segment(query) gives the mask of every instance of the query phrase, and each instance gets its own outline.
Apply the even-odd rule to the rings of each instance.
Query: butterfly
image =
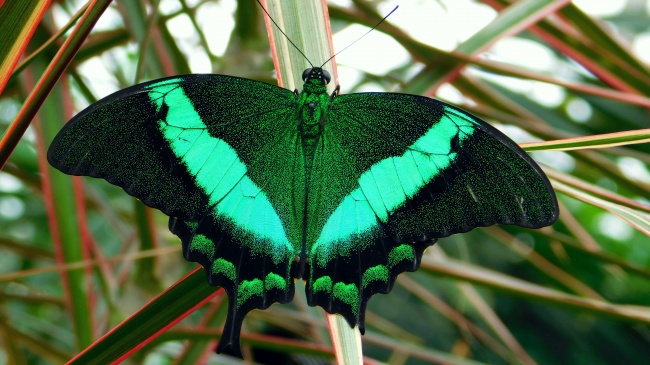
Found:
[[[48,163],[66,174],[99,177],[122,188],[129,194],[170,216],[169,229],[181,239],[185,258],[204,267],[209,284],[225,288],[229,302],[227,318],[217,351],[241,356],[239,340],[242,323],[248,311],[267,308],[275,302],[288,303],[293,299],[295,279],[305,280],[307,303],[341,315],[363,333],[367,301],[376,293],[389,293],[399,273],[417,270],[424,250],[442,237],[497,223],[537,228],[553,224],[559,216],[555,193],[541,169],[517,144],[489,124],[459,108],[428,97],[395,93],[359,93],[351,94],[327,93],[330,74],[321,67],[312,67],[303,72],[304,89],[300,92],[249,79],[213,74],[182,75],[145,82],[111,94],[77,114],[56,136],[48,151]]]

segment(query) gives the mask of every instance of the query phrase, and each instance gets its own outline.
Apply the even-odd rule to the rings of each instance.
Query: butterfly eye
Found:
[[[302,75],[303,82],[306,82],[308,77],[312,74],[312,68],[309,68],[305,70]]]
[[[325,70],[322,70],[322,74],[321,78],[325,81],[325,84],[329,84],[330,80],[331,82],[331,77],[330,73]]]

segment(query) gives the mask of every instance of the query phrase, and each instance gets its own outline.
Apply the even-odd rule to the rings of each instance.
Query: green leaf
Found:
[[[623,146],[650,142],[650,128],[643,130],[637,130],[626,132],[620,132],[586,137],[566,138],[561,140],[532,143],[525,143],[520,146],[527,152],[539,151],[565,151],[592,148],[607,148],[619,146]]]
[[[212,287],[206,282],[203,270],[194,270],[144,306],[141,310],[134,314],[72,359],[68,364],[106,364],[120,361],[130,356],[133,352],[142,347],[213,297],[218,293],[218,288]]]
[[[1,94],[15,66],[22,55],[36,27],[39,23],[50,2],[49,0],[30,0],[26,1],[10,1],[5,4],[0,3],[0,34],[4,35],[0,39],[0,74],[0,92]]]

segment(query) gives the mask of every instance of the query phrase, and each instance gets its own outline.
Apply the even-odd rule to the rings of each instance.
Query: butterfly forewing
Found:
[[[121,187],[129,194],[137,197],[149,206],[159,209],[168,215],[192,218],[201,215],[205,209],[206,199],[205,194],[194,188],[193,179],[186,171],[181,162],[168,147],[157,125],[158,111],[150,99],[148,90],[139,85],[115,93],[90,106],[73,118],[56,137],[48,150],[48,160],[50,164],[63,172],[74,175],[84,175],[103,178],[112,183]]]

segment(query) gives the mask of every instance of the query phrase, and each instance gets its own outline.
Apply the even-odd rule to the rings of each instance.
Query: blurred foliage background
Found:
[[[432,19],[421,26],[434,28],[460,6],[488,14],[487,21],[470,34],[445,36],[455,40],[443,47],[416,39],[393,18],[366,38],[380,37],[380,46],[364,39],[352,47],[376,60],[384,57],[381,40],[391,39],[407,57],[379,73],[354,63],[354,56],[337,56],[342,93],[364,90],[391,90],[435,96],[456,104],[498,126],[518,142],[555,141],[527,145],[552,180],[561,204],[561,219],[551,227],[535,231],[500,225],[446,238],[427,251],[419,272],[400,275],[392,294],[376,296],[369,302],[364,352],[368,363],[413,364],[537,363],[642,364],[650,358],[650,201],[650,145],[638,143],[648,139],[650,97],[650,1],[601,1],[499,0],[465,1],[421,0],[400,4],[402,12],[414,8]],[[183,260],[178,239],[167,230],[166,216],[148,209],[116,187],[95,179],[70,178],[46,166],[45,152],[55,134],[75,112],[114,91],[148,79],[193,72],[214,72],[276,83],[261,10],[254,0],[117,0],[110,5],[46,100],[15,150],[3,143],[0,152],[12,155],[0,173],[0,363],[19,364],[64,363],[90,345],[100,352],[116,351],[130,355],[126,363],[238,363],[242,361],[211,353],[225,317],[225,293],[207,289],[190,303],[208,302],[184,318],[174,306],[183,301],[180,295],[146,304],[197,266]],[[0,130],[18,139],[22,135],[8,127],[28,108],[36,107],[27,96],[42,87],[37,80],[59,77],[48,65],[62,61],[55,57],[77,22],[89,22],[84,1],[14,1],[8,0],[0,9],[0,27],[8,37],[0,45],[2,80],[8,79],[0,97]],[[323,310],[307,307],[300,285],[293,303],[251,313],[243,325],[247,363],[328,363],[334,359]],[[328,5],[334,36],[357,26],[372,26],[395,5],[393,1],[334,1]],[[150,320],[132,319],[125,331],[147,335],[93,342],[144,306],[151,311]],[[182,320],[158,337],[155,314],[167,312],[169,324]],[[621,5],[617,11],[597,14],[588,7],[604,3]],[[9,50],[25,48],[16,69],[4,61],[18,58]],[[29,26],[30,15],[37,15],[32,38],[20,32]],[[25,7],[8,11],[16,2]],[[335,43],[336,50],[348,45]]]

